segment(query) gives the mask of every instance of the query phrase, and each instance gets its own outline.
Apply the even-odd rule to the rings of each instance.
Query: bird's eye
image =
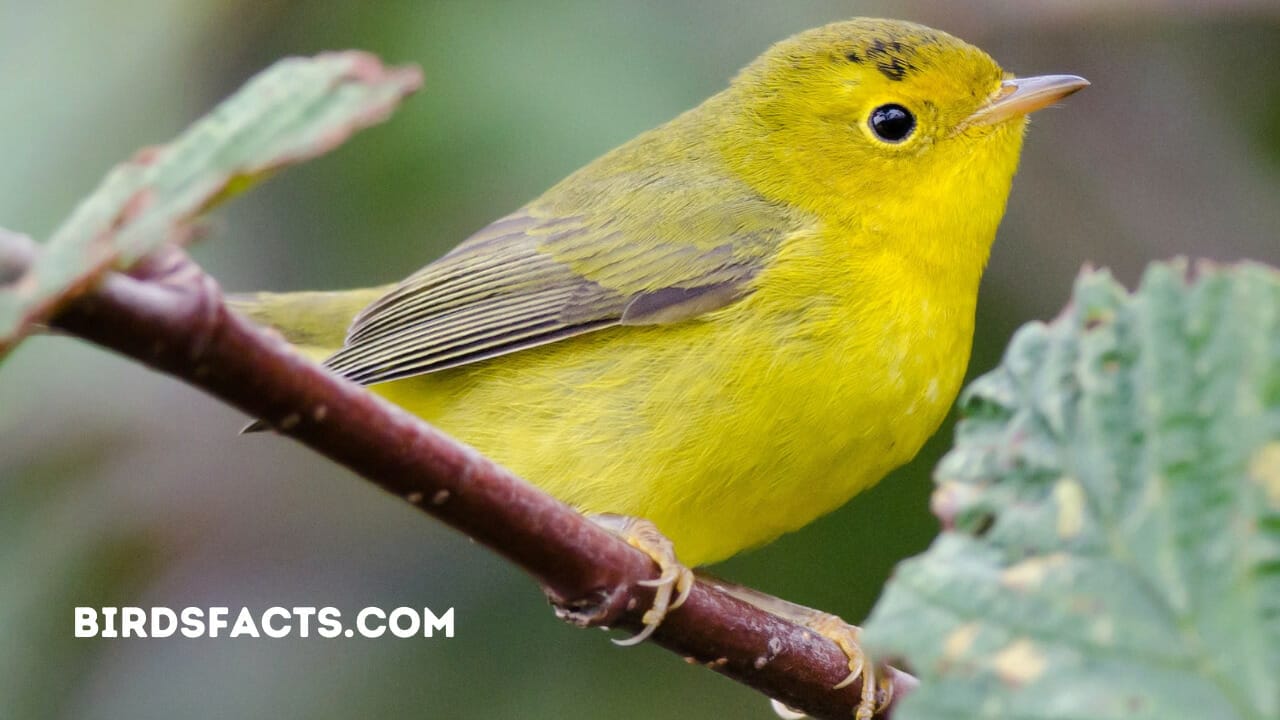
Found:
[[[873,110],[869,118],[869,125],[874,134],[883,141],[891,143],[899,143],[909,137],[915,128],[915,117],[910,111],[898,104],[887,104],[878,107]]]

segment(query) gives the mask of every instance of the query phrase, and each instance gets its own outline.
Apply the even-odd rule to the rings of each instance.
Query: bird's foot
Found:
[[[849,662],[850,674],[834,687],[838,689],[846,687],[862,677],[861,697],[854,716],[858,720],[869,720],[878,712],[889,704],[893,696],[893,684],[889,675],[880,676],[875,665],[859,644],[861,629],[844,621],[837,616],[812,610],[813,615],[801,623],[806,627],[834,642],[845,655]]]
[[[681,564],[676,558],[672,542],[662,534],[652,522],[640,518],[611,514],[598,514],[589,516],[592,521],[613,533],[650,557],[659,566],[660,576],[652,580],[643,581],[638,584],[654,588],[654,602],[641,619],[645,627],[634,636],[621,640],[614,640],[615,644],[626,646],[638,644],[650,636],[663,621],[669,612],[678,608],[685,602],[694,585],[695,576],[692,570]]]
[[[702,578],[718,589],[770,613],[806,628],[830,640],[838,646],[848,659],[849,674],[833,688],[844,688],[861,678],[862,684],[859,702],[855,712],[856,720],[870,720],[878,712],[888,706],[893,697],[894,690],[891,675],[881,675],[859,643],[860,628],[847,623],[837,616],[784,600],[755,589],[711,577],[704,574]],[[802,717],[794,711],[775,701],[774,710],[783,718]]]

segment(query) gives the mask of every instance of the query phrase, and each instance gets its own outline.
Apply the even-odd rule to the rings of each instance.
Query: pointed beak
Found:
[[[965,125],[993,125],[1011,118],[1025,115],[1048,106],[1090,85],[1089,81],[1081,77],[1072,75],[1048,75],[1006,80],[989,102],[973,113]]]

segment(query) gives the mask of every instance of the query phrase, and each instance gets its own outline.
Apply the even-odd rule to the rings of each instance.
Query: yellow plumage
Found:
[[[907,23],[856,19],[803,33],[773,47],[703,105],[603,156],[394,288],[356,295],[262,296],[244,309],[313,349],[333,340],[331,367],[428,420],[584,512],[639,516],[653,521],[690,565],[713,562],[792,530],[835,508],[913,456],[941,422],[957,392],[969,357],[978,285],[1017,164],[1026,113],[1081,86],[1059,79],[1054,93],[1019,89],[986,54],[945,34]],[[913,120],[906,138],[891,142],[877,133],[904,128],[878,122],[899,107]],[[360,311],[340,350],[341,329]]]

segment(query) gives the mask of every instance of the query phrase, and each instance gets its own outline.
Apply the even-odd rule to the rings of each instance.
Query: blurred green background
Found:
[[[1037,114],[984,287],[971,375],[991,367],[1017,324],[1054,316],[1083,262],[1109,267],[1130,284],[1149,260],[1178,255],[1280,262],[1280,10],[1278,2],[838,2],[833,0],[657,2],[393,2],[0,0],[0,225],[44,237],[111,165],[141,146],[166,140],[257,71],[282,55],[356,46],[425,68],[427,87],[390,121],[321,160],[290,171],[216,214],[217,231],[194,254],[229,290],[331,288],[381,283],[400,277],[595,156],[702,100],[771,42],[808,27],[856,15],[891,15],[928,23],[979,44],[1015,73],[1081,73],[1095,84],[1057,110]],[[532,718],[773,717],[763,697],[652,647],[617,649],[602,635],[561,626],[527,577],[399,502],[280,438],[236,435],[244,418],[182,385],[69,339],[35,338],[0,367],[0,718]],[[950,441],[950,423],[911,466],[814,526],[717,567],[717,573],[856,620],[865,615],[896,560],[925,548],[937,527],[927,511],[930,469]],[[71,610],[75,605],[212,606],[335,605],[350,614],[365,606],[456,608],[457,638],[428,640],[74,639]]]

